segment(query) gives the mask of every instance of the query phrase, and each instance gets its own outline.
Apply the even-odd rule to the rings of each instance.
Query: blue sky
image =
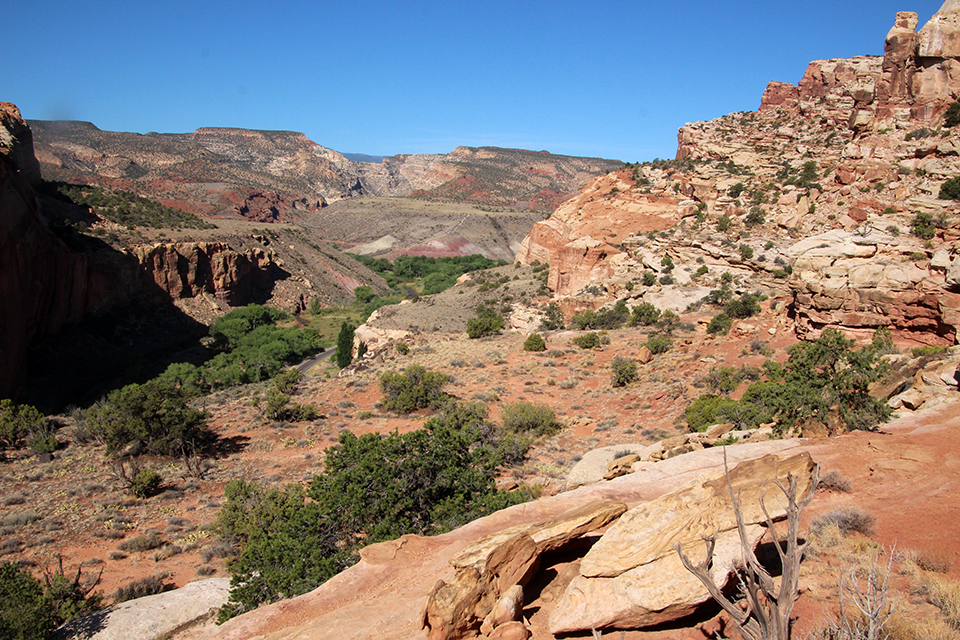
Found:
[[[883,54],[883,41],[898,11],[917,11],[922,25],[942,4],[939,0],[747,1],[563,1],[325,1],[221,2],[200,0],[159,2],[4,0],[4,68],[0,70],[0,99],[16,103],[27,119],[85,119],[106,130],[188,132],[205,125],[304,131],[311,140],[339,151],[377,154],[450,152],[457,145],[494,145],[634,161],[674,157],[677,129],[686,122],[711,119],[730,112],[756,109],[765,86],[771,79],[796,83],[812,59]]]

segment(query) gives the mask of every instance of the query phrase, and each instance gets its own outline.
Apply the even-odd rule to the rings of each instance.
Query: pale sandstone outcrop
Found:
[[[946,283],[947,275],[957,268],[956,247],[941,250],[936,261],[922,267],[905,255],[917,249],[914,240],[900,239],[868,227],[865,231],[848,232],[837,230],[811,237],[797,243],[785,251],[794,263],[794,275],[790,282],[798,310],[798,330],[814,336],[827,327],[870,330],[887,325],[911,334],[917,341],[944,344],[954,344],[960,324],[960,291],[950,290],[956,286]]]
[[[723,585],[742,553],[731,500],[731,489],[739,498],[744,522],[751,526],[767,521],[763,507],[773,519],[784,518],[782,495],[776,483],[786,483],[788,474],[799,478],[798,495],[805,496],[813,489],[814,463],[807,453],[783,459],[772,456],[743,463],[730,469],[728,478],[723,472],[696,479],[655,500],[628,511],[594,545],[581,562],[580,575],[571,582],[550,618],[550,630],[554,634],[605,628],[631,628],[651,626],[688,615],[711,598],[697,578],[683,568],[674,547],[680,544],[689,557],[696,558],[703,556],[705,545],[701,536],[719,534],[712,569],[715,581]],[[752,526],[747,529],[751,545],[758,543],[764,532],[763,527]]]
[[[475,635],[476,631],[493,632],[501,625],[518,620],[523,598],[522,588],[536,571],[541,554],[560,548],[582,535],[605,526],[618,517],[627,509],[625,504],[613,501],[600,501],[577,507],[546,522],[509,528],[476,541],[450,560],[457,572],[453,582],[438,581],[428,597],[422,622],[431,640],[454,640]]]
[[[127,601],[91,615],[73,621],[57,629],[52,636],[57,640],[163,640],[194,625],[202,623],[216,617],[216,612],[229,598],[230,578],[214,578],[190,583],[180,589]]]

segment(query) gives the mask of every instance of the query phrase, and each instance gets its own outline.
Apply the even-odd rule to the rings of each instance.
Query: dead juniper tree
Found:
[[[800,515],[813,499],[819,479],[819,465],[814,466],[811,486],[806,496],[797,497],[799,477],[788,473],[786,487],[778,478],[773,482],[786,499],[787,534],[783,540],[777,534],[761,493],[760,506],[765,518],[767,531],[773,539],[782,567],[779,589],[770,574],[757,558],[747,532],[739,495],[734,491],[724,450],[724,467],[742,547],[742,561],[736,572],[745,607],[731,601],[722,591],[722,586],[715,583],[709,572],[717,535],[703,536],[706,543],[706,556],[703,562],[695,565],[684,554],[680,544],[674,545],[685,568],[700,580],[713,598],[731,618],[740,634],[747,640],[790,640],[793,622],[791,615],[798,593],[800,563],[809,542],[798,542]]]
[[[829,637],[857,640],[879,640],[890,636],[885,629],[896,609],[896,603],[889,583],[897,553],[895,547],[888,552],[882,548],[876,551],[869,566],[863,571],[854,566],[841,570],[839,584],[839,614],[836,620],[827,625],[826,630]],[[855,610],[850,611],[850,604]]]

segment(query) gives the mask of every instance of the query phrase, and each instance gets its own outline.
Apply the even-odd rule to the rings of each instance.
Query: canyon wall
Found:
[[[944,113],[960,96],[960,2],[950,1],[917,32],[917,13],[899,12],[884,42],[884,55],[813,61],[797,84],[770,82],[757,111],[732,114],[707,122],[689,123],[679,129],[677,159],[637,165],[593,180],[581,194],[561,205],[549,220],[536,224],[516,257],[520,263],[549,262],[548,289],[569,308],[578,300],[595,308],[598,295],[607,300],[624,299],[629,303],[670,301],[677,310],[728,282],[740,292],[755,290],[792,299],[798,334],[814,338],[827,326],[866,336],[879,326],[890,326],[898,338],[916,343],[953,344],[960,329],[960,290],[956,275],[960,253],[960,204],[938,196],[945,181],[960,175],[960,127],[945,126]],[[653,285],[640,286],[643,270],[659,276]],[[916,232],[918,216],[927,221],[924,232]]]
[[[233,307],[265,299],[276,281],[289,275],[277,264],[272,251],[254,248],[235,250],[223,242],[165,243],[136,247],[131,251],[118,251],[95,237],[83,236],[71,247],[51,229],[43,209],[51,204],[33,190],[41,182],[40,170],[33,150],[31,130],[24,122],[16,105],[0,102],[0,301],[0,357],[0,397],[14,397],[22,383],[31,340],[57,334],[65,325],[96,317],[136,299],[169,306],[174,300],[209,294]]]

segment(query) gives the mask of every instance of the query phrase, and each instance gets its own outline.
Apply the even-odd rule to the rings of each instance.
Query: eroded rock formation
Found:
[[[272,252],[258,248],[236,251],[224,242],[182,242],[139,246],[134,248],[144,279],[148,282],[156,285],[163,294],[175,299],[193,297],[202,293],[209,293],[233,306],[239,306],[255,299],[267,297],[275,281],[284,274],[275,262]]]
[[[899,340],[943,345],[956,341],[958,285],[950,278],[960,237],[960,205],[938,196],[945,180],[960,175],[960,128],[943,126],[945,109],[959,97],[960,7],[951,0],[918,32],[916,13],[900,12],[885,40],[884,55],[811,61],[798,85],[770,82],[758,110],[685,125],[679,129],[677,161],[642,164],[595,180],[579,196],[563,204],[550,219],[534,226],[517,255],[518,262],[550,262],[548,287],[566,309],[593,307],[620,299],[632,306],[643,301],[680,312],[699,303],[707,293],[733,281],[743,290],[760,290],[772,296],[791,295],[801,336],[816,337],[826,326],[865,336],[880,326],[890,326]],[[917,215],[925,217],[927,229],[917,233]]]
[[[738,495],[751,544],[756,545],[766,532],[760,524],[766,521],[762,505],[774,520],[786,516],[777,482],[786,483],[788,474],[799,478],[798,495],[803,496],[812,491],[814,464],[808,453],[782,459],[772,456],[742,463],[729,471],[729,478],[722,472],[699,478],[655,500],[628,511],[594,545],[581,562],[579,575],[570,582],[550,619],[550,631],[556,634],[607,628],[624,629],[647,627],[682,618],[711,598],[697,578],[683,568],[674,546],[680,544],[689,557],[699,559],[704,553],[704,535],[717,535],[717,541],[712,569],[715,583],[724,584],[743,554],[731,500],[731,490]]]

